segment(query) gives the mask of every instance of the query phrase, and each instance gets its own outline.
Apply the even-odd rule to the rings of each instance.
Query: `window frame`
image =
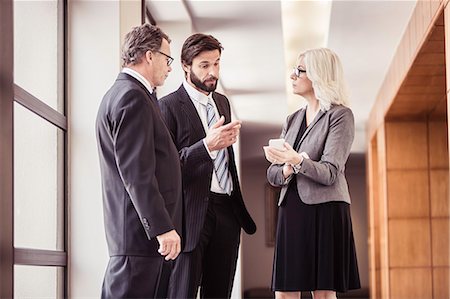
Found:
[[[0,281],[0,298],[14,298],[14,265],[63,267],[64,271],[63,278],[63,285],[57,284],[57,288],[63,288],[63,298],[68,298],[68,266],[68,180],[67,161],[68,151],[67,147],[68,135],[67,107],[66,103],[67,93],[67,0],[58,0],[57,37],[57,69],[57,91],[59,112],[14,83],[13,71],[14,73],[14,28],[13,0],[1,0],[0,5],[0,105],[0,165],[0,226],[0,272],[2,273]],[[14,248],[14,241],[14,106],[14,102],[18,103],[56,127],[63,131],[62,137],[58,134],[57,145],[58,149],[57,164],[57,200],[58,234],[62,235],[63,250],[45,250],[29,248]]]
[[[13,237],[13,56],[13,5],[12,0],[0,1],[0,35],[1,39],[0,48],[0,138],[0,157],[1,161],[0,166],[0,176],[1,180],[0,187],[0,225],[0,272],[2,276],[0,280],[0,298],[13,298],[13,274],[14,260]]]

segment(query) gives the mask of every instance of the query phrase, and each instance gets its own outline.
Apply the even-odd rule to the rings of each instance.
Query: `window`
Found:
[[[0,168],[2,207],[0,224],[2,228],[0,235],[0,253],[8,258],[0,261],[2,273],[0,284],[0,297],[41,297],[62,298],[67,297],[66,286],[67,247],[66,236],[66,145],[67,121],[65,111],[65,51],[66,45],[65,30],[66,0],[32,1],[2,0],[0,10],[0,44],[11,45],[0,50],[0,76],[9,80],[2,80],[0,91],[0,122],[2,143],[0,149],[2,164]]]

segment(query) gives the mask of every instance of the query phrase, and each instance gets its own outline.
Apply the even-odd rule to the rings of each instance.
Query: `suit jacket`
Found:
[[[169,132],[163,120],[155,97],[137,80],[128,74],[120,73],[114,84],[105,95],[99,107],[96,124],[96,129],[101,171],[103,194],[104,220],[108,247],[110,256],[119,255],[159,256],[156,236],[174,229],[181,235],[182,230],[181,223],[182,217],[181,170],[178,156],[178,152],[173,143]]]
[[[300,142],[298,152],[306,152],[311,159],[304,159],[301,165],[300,172],[290,178],[296,180],[299,197],[305,204],[315,204],[332,201],[338,201],[351,202],[344,171],[354,137],[354,119],[352,111],[348,108],[340,105],[335,105],[325,112],[320,110],[314,120],[307,128]],[[288,117],[282,131],[281,138],[285,138],[286,142],[293,145],[302,122],[306,115],[306,109],[302,108]],[[282,171],[282,165],[273,164],[268,168],[267,175],[269,183],[274,186],[282,187],[278,204],[280,205],[284,199],[290,180],[285,180]]]
[[[204,221],[207,209],[213,171],[213,161],[203,143],[206,133],[196,109],[185,89],[182,85],[178,90],[162,98],[159,102],[162,114],[171,133],[175,144],[178,149],[182,172],[183,190],[184,222],[185,227],[184,236],[184,246],[183,251],[188,252],[193,250],[197,244]],[[246,209],[242,196],[237,173],[233,148],[227,147],[229,159],[229,170],[231,174],[233,184],[232,201],[234,212],[241,226],[247,233],[252,234],[256,231],[256,225]],[[225,116],[225,123],[229,123],[231,119],[230,106],[228,100],[224,95],[214,92],[213,97],[220,114]]]

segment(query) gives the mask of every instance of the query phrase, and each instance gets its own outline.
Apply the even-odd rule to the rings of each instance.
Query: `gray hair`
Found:
[[[134,27],[132,29],[129,33],[126,34],[122,48],[122,52],[121,56],[122,60],[122,66],[133,65],[139,64],[147,51],[159,51],[161,47],[162,41],[165,38],[170,44],[170,40],[167,34],[164,33],[160,28],[147,23],[140,26]]]
[[[299,55],[299,59],[303,57],[306,70],[307,77],[311,80],[314,93],[320,104],[321,110],[326,111],[330,109],[332,105],[341,105],[348,106],[348,94],[343,71],[342,65],[338,56],[332,50],[325,48],[309,49]]]

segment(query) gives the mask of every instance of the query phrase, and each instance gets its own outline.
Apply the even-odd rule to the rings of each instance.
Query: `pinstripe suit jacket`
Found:
[[[183,219],[184,229],[183,234],[184,244],[183,252],[190,252],[196,247],[204,221],[207,209],[213,171],[213,162],[202,141],[207,136],[198,113],[185,89],[182,85],[178,90],[162,98],[159,102],[162,114],[171,133],[175,144],[179,152],[182,171],[183,193]],[[229,157],[229,168],[232,178],[233,186],[232,199],[233,209],[242,228],[249,234],[253,234],[256,230],[256,225],[246,209],[242,196],[238,179],[233,149],[231,145],[227,148]],[[228,100],[224,95],[213,92],[213,98],[220,114],[225,116],[225,123],[229,123],[231,119],[230,106]]]

